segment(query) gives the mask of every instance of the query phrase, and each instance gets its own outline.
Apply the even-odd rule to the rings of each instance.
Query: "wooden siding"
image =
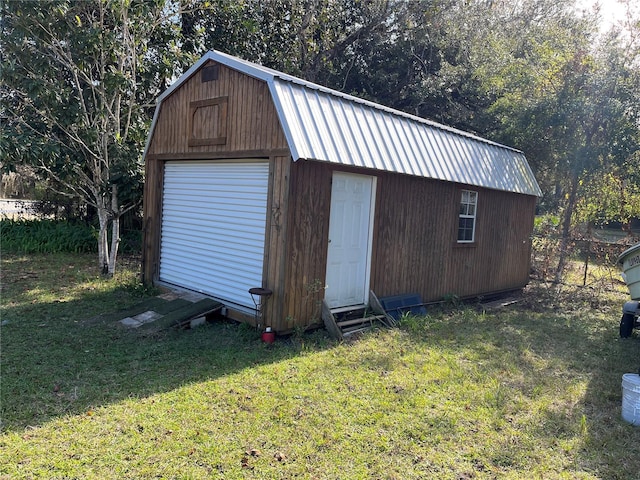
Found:
[[[145,178],[143,203],[143,234],[142,257],[142,278],[145,283],[150,283],[155,280],[159,271],[160,236],[162,209],[162,194],[164,182],[164,162],[153,160],[147,160],[145,164]]]
[[[250,151],[267,152],[288,147],[266,83],[219,64],[217,80],[202,82],[201,68],[179,88],[162,102],[151,141],[149,145],[147,156],[152,158],[161,154],[164,159],[170,153],[175,161],[184,158],[203,157],[202,153],[212,153],[219,154],[227,152]]]
[[[520,288],[526,285],[529,276],[530,238],[536,201],[536,197],[496,191],[397,174],[358,169],[339,168],[343,171],[377,176],[377,184],[371,276],[371,287],[378,296],[418,292],[425,301],[441,300],[445,295],[452,294],[464,297]],[[309,286],[325,284],[327,246],[332,172],[336,167],[320,162],[297,161],[291,168],[288,247],[281,329],[286,330],[319,322],[317,304],[323,297],[323,290],[310,292]],[[462,188],[478,192],[478,210],[476,222],[476,242],[470,245],[457,244],[458,212]]]
[[[178,160],[227,161],[231,159],[268,158],[270,165],[267,224],[266,230],[263,286],[271,288],[275,294],[266,302],[265,319],[270,322],[281,317],[282,303],[279,299],[283,294],[286,256],[285,244],[289,171],[291,159],[287,143],[266,83],[219,65],[217,80],[203,82],[200,69],[171,95],[162,101],[145,160],[146,175],[144,201],[143,277],[145,282],[157,281],[159,272],[160,236],[164,161]],[[234,318],[250,322],[252,317],[234,311]]]
[[[439,300],[449,294],[464,297],[520,288],[526,285],[529,276],[530,240],[536,201],[535,197],[399,175],[384,174],[379,177],[373,252],[371,286],[378,296],[383,296],[415,292],[420,293],[424,301]],[[475,242],[471,244],[457,244],[458,214],[462,189],[477,191],[478,195]]]
[[[265,303],[264,313],[265,323],[278,331],[287,330],[291,327],[287,324],[286,317],[283,313],[283,299],[286,294],[286,271],[287,257],[286,240],[288,221],[288,204],[291,157],[287,156],[271,158],[270,181],[270,186],[268,204],[267,235],[265,247],[264,286],[271,289],[273,293],[272,297]]]
[[[320,304],[324,296],[330,204],[332,173],[331,164],[299,160],[292,165],[291,170],[289,205],[289,232],[287,238],[288,251],[285,280],[286,284],[282,313],[284,330],[300,327],[305,327],[315,323],[322,323],[320,316]]]

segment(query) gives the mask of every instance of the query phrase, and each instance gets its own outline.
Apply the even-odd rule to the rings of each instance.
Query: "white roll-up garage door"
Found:
[[[234,162],[221,163],[183,162],[166,162],[165,168],[162,216],[160,262],[160,281],[204,293],[226,302],[245,307],[255,308],[248,289],[262,286],[269,166],[267,162],[246,161]]]

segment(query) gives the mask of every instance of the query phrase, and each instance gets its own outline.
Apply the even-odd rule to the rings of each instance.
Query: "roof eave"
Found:
[[[293,161],[308,157],[304,151],[300,151],[298,147],[296,137],[286,113],[288,106],[282,103],[285,99],[279,92],[279,85],[294,84],[305,89],[313,90],[370,108],[407,119],[424,125],[509,151],[524,156],[522,151],[475,135],[464,131],[359,98],[333,90],[275,70],[243,60],[221,52],[210,51],[205,54],[164,92],[158,97],[154,114],[144,151],[144,158],[146,158],[158,119],[161,106],[164,100],[171,95],[209,61],[216,62],[266,83],[291,153]],[[508,191],[541,197],[542,192],[525,158],[528,179],[533,179],[534,183],[523,189],[515,189]],[[313,160],[332,162],[331,159],[314,158]]]

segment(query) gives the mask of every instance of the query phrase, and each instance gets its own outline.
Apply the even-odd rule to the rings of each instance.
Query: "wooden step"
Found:
[[[342,332],[343,337],[347,337],[355,334],[364,332],[369,331],[371,330],[373,326],[369,325],[365,326],[358,326],[347,329]]]
[[[174,311],[184,308],[188,307],[194,303],[181,298],[177,298],[155,308],[153,310],[158,313],[162,315],[166,315]]]
[[[341,340],[348,336],[369,330],[380,325],[389,327],[393,325],[389,320],[389,316],[382,310],[376,306],[373,313],[366,307],[354,307],[331,310],[323,299],[322,306],[322,319],[329,333],[334,339]]]
[[[325,326],[331,337],[338,340],[342,340],[343,338],[342,330],[338,326],[334,316],[326,302],[322,300],[321,316],[325,325]]]
[[[142,325],[138,330],[154,332],[163,330],[172,327],[180,327],[188,323],[191,319],[217,311],[223,308],[223,304],[210,298],[206,298],[194,303],[190,302],[181,308],[175,309],[154,322]]]
[[[374,315],[365,317],[352,319],[341,321],[337,321],[336,324],[339,327],[343,329],[348,326],[367,323],[371,324],[375,321],[378,321],[386,317],[383,315]]]
[[[103,321],[117,321],[128,317],[132,317],[143,313],[150,310],[155,311],[158,309],[165,307],[168,301],[158,297],[152,297],[126,309],[102,314],[89,320],[90,322],[94,322],[98,320]]]
[[[385,318],[380,321],[385,324],[387,327],[392,328],[397,326],[397,322],[391,315],[386,312],[381,303],[375,294],[371,289],[370,292],[370,306],[373,312],[384,317]]]

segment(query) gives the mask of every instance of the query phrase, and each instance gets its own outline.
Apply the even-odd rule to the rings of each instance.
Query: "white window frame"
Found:
[[[478,192],[469,190],[461,190],[457,236],[457,243],[475,243],[475,232],[478,197]],[[471,220],[471,228],[466,225],[462,225],[463,223],[468,224],[468,220]],[[467,233],[471,230],[471,237],[469,240]]]

